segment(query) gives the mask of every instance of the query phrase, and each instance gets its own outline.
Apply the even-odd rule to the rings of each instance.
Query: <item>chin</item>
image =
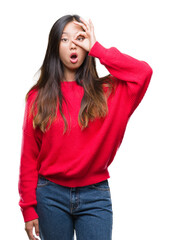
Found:
[[[70,70],[76,70],[83,64],[83,60],[82,62],[78,61],[78,62],[74,64],[69,62],[69,63],[64,64],[63,62],[63,64],[65,67],[66,68]]]
[[[75,68],[75,70],[79,68],[82,64],[81,62],[81,64],[77,62],[76,64],[69,65],[68,68],[74,70]]]

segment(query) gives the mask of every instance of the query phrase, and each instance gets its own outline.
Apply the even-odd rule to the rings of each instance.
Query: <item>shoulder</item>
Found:
[[[36,89],[30,89],[26,95],[25,100],[26,111],[29,111],[27,112],[31,111],[31,109],[34,103],[35,103],[36,97],[38,93],[38,90]]]
[[[38,89],[34,88],[35,89],[31,89],[27,94],[27,98],[26,98],[28,102],[34,101],[38,93]]]
[[[37,88],[33,88],[35,89],[31,89],[28,93],[28,96],[31,97],[33,97],[37,95],[38,91],[38,89]]]

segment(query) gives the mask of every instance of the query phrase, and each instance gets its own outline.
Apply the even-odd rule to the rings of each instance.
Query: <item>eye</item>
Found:
[[[61,41],[66,42],[67,42],[68,39],[66,38],[62,38]]]
[[[84,39],[84,37],[83,36],[79,36],[77,39],[80,41],[83,41]]]

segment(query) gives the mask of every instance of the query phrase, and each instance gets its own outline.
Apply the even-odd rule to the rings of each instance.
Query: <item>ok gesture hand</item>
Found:
[[[73,20],[74,24],[81,26],[84,30],[85,31],[81,31],[77,33],[74,39],[75,40],[72,40],[75,44],[81,47],[87,51],[88,52],[89,52],[91,48],[94,44],[96,41],[95,35],[94,32],[94,27],[92,23],[91,19],[89,19],[89,23],[84,20],[85,19],[80,18],[80,19],[83,23],[75,21],[74,22]],[[83,40],[81,41],[77,40],[78,36],[82,36],[83,38]]]

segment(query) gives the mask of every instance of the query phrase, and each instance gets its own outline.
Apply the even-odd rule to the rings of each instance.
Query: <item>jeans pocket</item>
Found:
[[[37,188],[39,187],[43,187],[46,186],[51,182],[49,180],[41,176],[38,177]]]
[[[88,186],[92,189],[94,189],[102,191],[110,191],[110,189],[109,184],[107,178],[106,180],[99,182]]]

